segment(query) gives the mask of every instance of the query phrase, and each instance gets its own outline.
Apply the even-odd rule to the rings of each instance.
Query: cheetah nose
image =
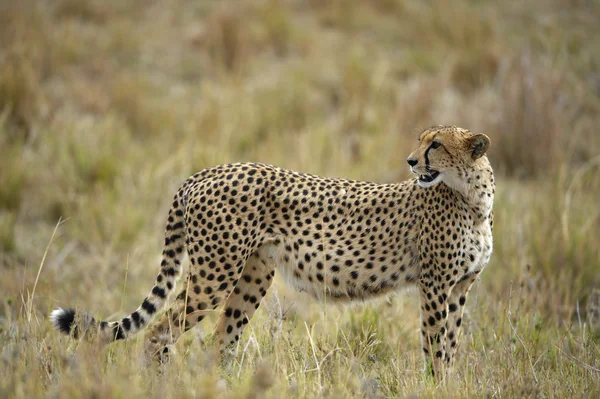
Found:
[[[416,165],[417,165],[418,161],[416,159],[412,158],[408,157],[410,158],[407,158],[407,163],[412,167]]]

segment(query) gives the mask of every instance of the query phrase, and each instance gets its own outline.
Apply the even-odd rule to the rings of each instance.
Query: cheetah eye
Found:
[[[436,149],[440,147],[441,145],[441,143],[437,141],[433,141],[430,146],[431,149]]]

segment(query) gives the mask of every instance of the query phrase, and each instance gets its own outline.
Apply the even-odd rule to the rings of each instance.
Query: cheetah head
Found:
[[[411,153],[407,160],[412,173],[418,174],[418,184],[424,188],[432,187],[442,182],[452,188],[466,193],[468,185],[467,180],[471,170],[478,167],[490,144],[490,138],[483,134],[475,134],[465,129],[452,126],[436,126],[425,130],[420,134],[418,148]]]

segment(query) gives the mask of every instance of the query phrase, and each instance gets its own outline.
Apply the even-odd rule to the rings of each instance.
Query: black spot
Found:
[[[61,313],[55,320],[55,327],[61,332],[66,334],[70,334],[72,330],[76,327],[74,325],[75,317],[76,313],[74,309],[63,309]]]
[[[131,328],[131,322],[129,318],[123,318],[121,323],[125,330],[129,331]]]
[[[157,296],[163,299],[166,298],[165,290],[157,286],[154,286],[152,290],[152,293]]]
[[[138,328],[139,330],[140,326],[145,322],[143,320],[137,311],[133,313],[132,312],[131,318],[133,321],[137,329]]]
[[[114,340],[121,340],[125,339],[125,335],[121,327],[117,322],[113,328],[113,332],[112,336]]]
[[[154,305],[148,301],[147,297],[143,302],[142,304],[142,308],[150,315],[156,312],[156,309]]]
[[[434,326],[436,322],[435,318],[432,316],[431,315],[428,319],[429,324],[430,326]]]

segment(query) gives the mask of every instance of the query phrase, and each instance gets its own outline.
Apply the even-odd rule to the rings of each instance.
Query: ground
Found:
[[[599,4],[594,1],[538,0],[525,3],[480,1],[276,1],[198,2],[190,0],[138,1],[25,1],[0,3],[0,395],[17,398],[115,396],[184,397],[595,397],[600,389],[600,209],[596,201],[600,194],[600,63]],[[423,378],[417,292],[351,308],[325,307],[290,291],[278,279],[241,340],[236,358],[219,368],[212,346],[203,343],[216,320],[216,314],[178,343],[178,354],[168,368],[158,370],[143,363],[141,338],[103,348],[76,343],[55,333],[46,318],[55,306],[75,305],[105,319],[131,313],[151,286],[159,267],[164,221],[174,192],[185,178],[204,167],[227,162],[257,161],[320,175],[389,182],[410,177],[405,159],[416,146],[418,130],[433,124],[454,124],[491,136],[490,159],[498,176],[495,203],[494,254],[468,299],[464,338],[458,352],[455,376],[441,387]]]

